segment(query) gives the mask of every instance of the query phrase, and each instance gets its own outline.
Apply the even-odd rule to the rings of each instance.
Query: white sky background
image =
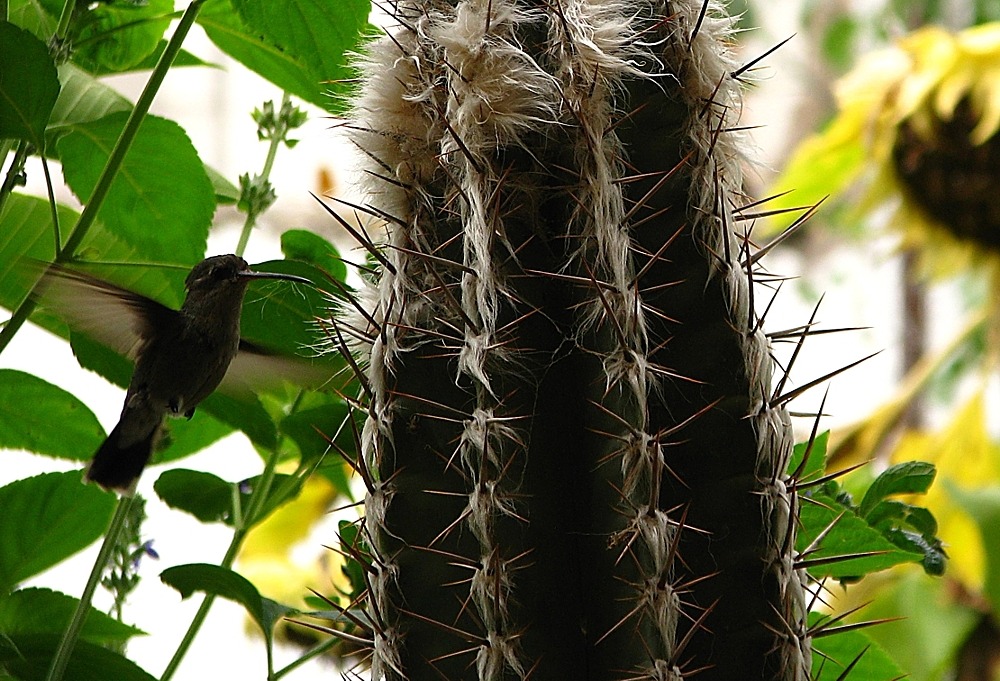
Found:
[[[769,317],[766,329],[782,329],[805,323],[819,292],[828,292],[818,318],[826,327],[871,326],[871,330],[809,340],[793,374],[798,385],[874,351],[888,350],[832,382],[824,427],[837,427],[860,417],[891,395],[899,357],[893,346],[899,330],[899,277],[891,242],[885,240],[863,250],[821,245],[810,253],[780,251],[768,260],[771,271],[804,277],[802,284],[788,285]],[[153,112],[177,121],[186,129],[203,159],[233,181],[243,172],[258,173],[267,151],[266,142],[258,142],[250,112],[269,98],[279,104],[282,92],[220,54],[196,27],[184,47],[208,61],[225,65],[225,70],[188,68],[172,71],[154,103]],[[153,539],[162,559],[142,563],[143,582],[126,607],[125,619],[151,634],[132,640],[128,655],[157,677],[171,656],[200,601],[200,596],[182,602],[175,591],[161,584],[157,574],[174,564],[220,561],[231,536],[222,525],[204,525],[185,514],[168,510],[156,497],[151,485],[164,467],[156,467],[144,476],[139,490],[148,500],[145,536]],[[250,263],[280,257],[277,235],[286,229],[307,227],[333,239],[332,221],[307,193],[318,190],[319,169],[340,169],[343,156],[327,118],[313,108],[314,117],[293,136],[302,141],[293,149],[280,149],[271,178],[279,198],[250,240],[247,256]],[[81,397],[108,431],[116,424],[124,391],[79,368],[67,343],[27,325],[0,357],[0,367],[29,371]],[[243,609],[219,598],[175,679],[184,680],[206,678],[265,679],[265,656],[262,642],[245,638]],[[757,95],[748,108],[746,123],[770,126],[755,134],[766,164],[785,146],[781,134],[794,112],[813,95],[801,89],[795,40],[765,62],[773,66]],[[232,481],[258,474],[263,464],[242,435],[233,435],[197,456],[178,462],[178,466],[210,471]],[[32,582],[78,596],[82,589],[96,552],[95,546]],[[48,470],[67,469],[67,463],[5,450],[0,471],[0,484]],[[753,37],[762,50],[793,33],[798,1],[776,1],[767,13],[777,25]],[[233,251],[243,218],[227,207],[210,239],[209,254]],[[945,342],[954,328],[947,314],[958,306],[947,292],[935,295],[931,346]],[[332,670],[313,661],[287,677],[299,681],[330,678]],[[145,78],[117,77],[110,82],[134,101]],[[305,554],[320,555],[321,543],[334,543],[334,528],[329,526],[310,539]],[[819,387],[791,407],[797,411],[815,409],[823,393]],[[38,167],[29,167],[30,190],[44,196]],[[277,651],[277,669],[296,657],[293,650]],[[763,290],[757,290],[758,310],[767,304]],[[809,424],[801,420],[796,426],[807,433]]]

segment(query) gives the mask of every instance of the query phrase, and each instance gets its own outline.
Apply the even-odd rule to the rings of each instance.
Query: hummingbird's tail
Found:
[[[159,424],[152,428],[148,434],[138,439],[123,437],[124,416],[98,450],[84,472],[84,480],[96,484],[106,490],[116,491],[125,496],[134,494],[137,482],[151,455],[154,443],[160,430]]]

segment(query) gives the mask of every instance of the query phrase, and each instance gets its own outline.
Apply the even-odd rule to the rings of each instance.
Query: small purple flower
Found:
[[[131,568],[133,572],[137,571],[140,564],[141,560],[144,555],[148,556],[153,559],[159,559],[159,555],[152,545],[154,540],[150,539],[145,542],[132,554],[131,561]]]

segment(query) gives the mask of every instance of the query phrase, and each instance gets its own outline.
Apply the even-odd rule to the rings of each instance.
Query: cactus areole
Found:
[[[421,680],[806,679],[810,668],[802,579],[793,567],[795,505],[783,475],[792,443],[787,413],[772,398],[769,346],[752,308],[750,270],[756,263],[739,237],[741,196],[738,66],[728,56],[730,22],[714,2],[630,0],[400,0],[389,3],[392,24],[362,60],[363,82],[349,125],[364,171],[365,211],[385,226],[378,273],[359,297],[366,312],[341,315],[337,327],[355,341],[368,412],[362,440],[369,487],[363,533],[373,553],[367,609],[373,630],[373,678]]]

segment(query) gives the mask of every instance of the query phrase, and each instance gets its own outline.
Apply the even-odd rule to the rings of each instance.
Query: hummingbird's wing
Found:
[[[179,313],[153,300],[91,276],[57,265],[50,265],[36,289],[36,296],[41,304],[62,319],[75,331],[81,332],[113,350],[134,360],[148,340],[181,323]]]
[[[311,361],[307,358],[287,355],[274,352],[245,340],[241,339],[238,352],[232,361],[218,389],[223,392],[235,397],[245,396],[249,393],[258,393],[276,387],[285,382],[308,388],[320,387],[330,379],[333,371],[328,363]]]

